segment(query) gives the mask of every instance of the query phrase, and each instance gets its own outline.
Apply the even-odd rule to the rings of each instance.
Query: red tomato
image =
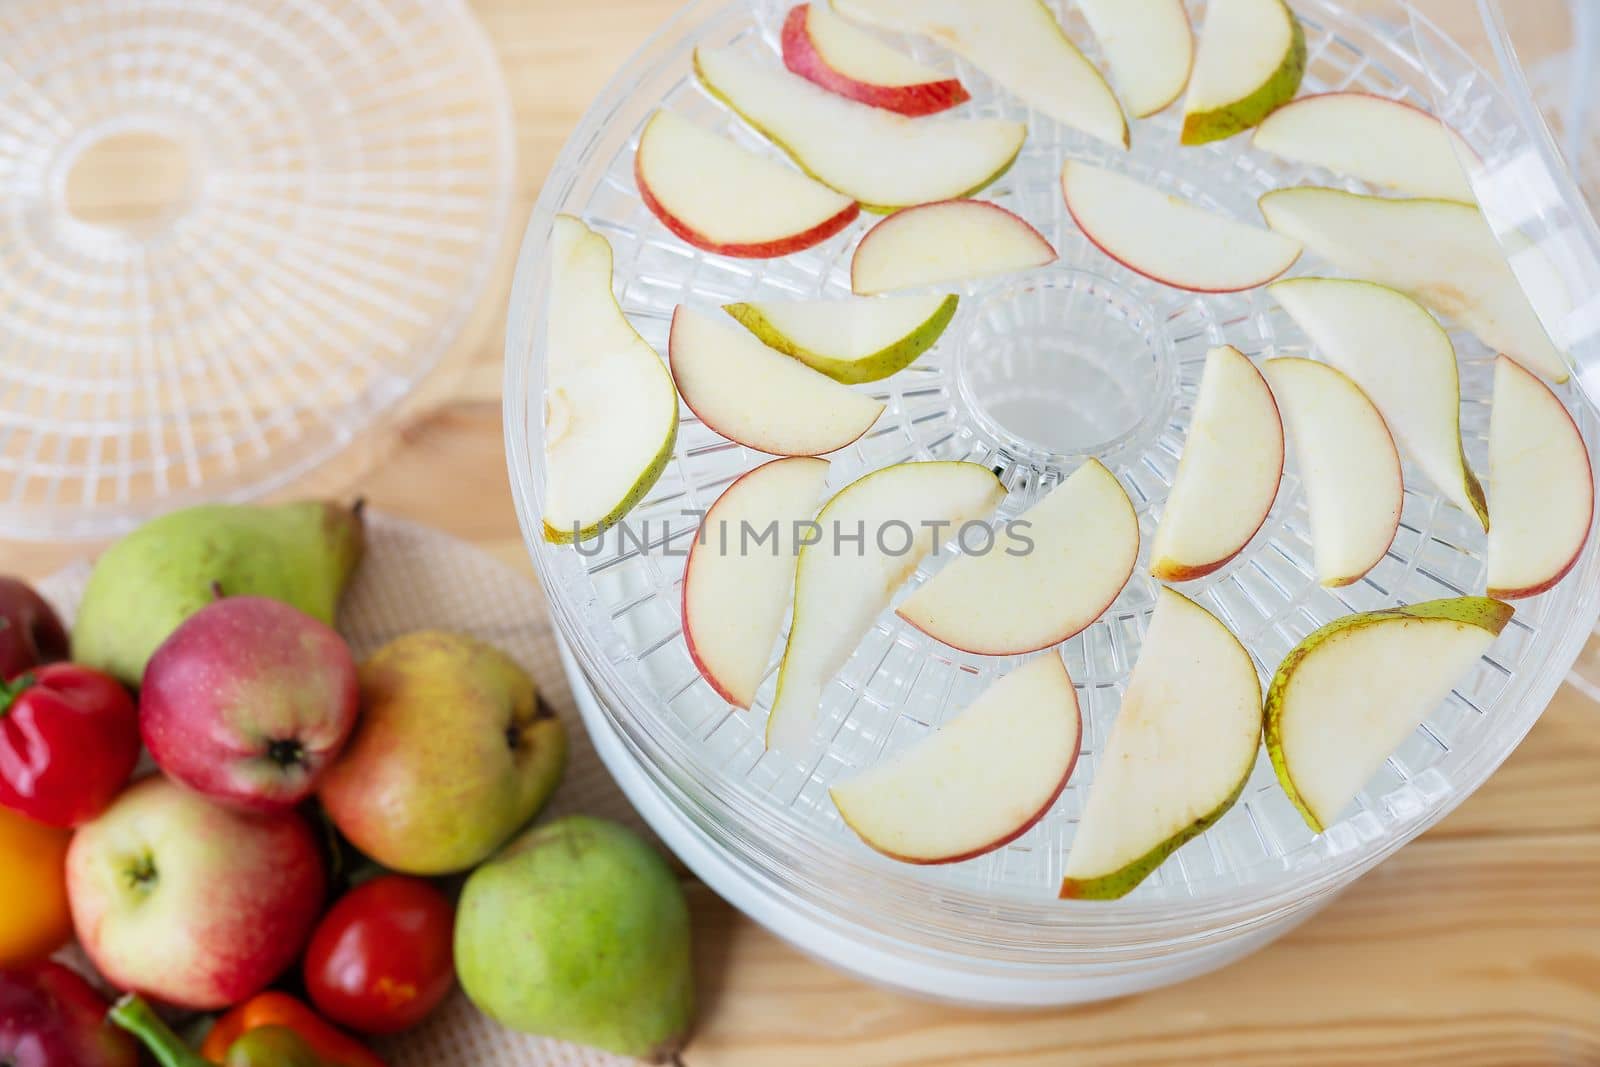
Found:
[[[337,1023],[366,1033],[385,1034],[407,1030],[422,1021],[449,993],[455,978],[452,954],[454,910],[447,897],[424,880],[388,874],[362,884],[342,897],[323,919],[311,938],[304,965],[305,985],[320,1014]]]

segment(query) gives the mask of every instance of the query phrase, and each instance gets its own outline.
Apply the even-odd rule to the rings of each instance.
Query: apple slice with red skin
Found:
[[[1573,568],[1589,536],[1594,508],[1594,479],[1587,447],[1567,408],[1541,380],[1507,356],[1501,355],[1496,362],[1489,434],[1490,479],[1489,483],[1488,596],[1504,600],[1533,596],[1552,588]]]
[[[1062,191],[1070,215],[1091,243],[1128,269],[1165,285],[1194,292],[1219,293],[1240,291],[1266,284],[1289,270],[1302,252],[1299,242],[1206,210],[1122,174],[1076,160],[1069,160],[1062,169]]]
[[[1284,464],[1284,435],[1278,407],[1266,382],[1247,357],[1231,346],[1218,346],[1208,352],[1183,453],[1153,541],[1151,575],[1166,581],[1191,581],[1212,573],[1239,553],[1261,527],[1276,497]]]
[[[792,457],[767,462],[737,478],[708,510],[686,561],[682,593],[682,621],[688,652],[702,675],[725,700],[741,708],[749,708],[765,674],[793,589],[799,541],[805,524],[817,513],[830,464],[814,457]],[[776,537],[765,536],[775,524]]]
[[[859,204],[776,161],[748,151],[672,112],[659,111],[646,123],[635,158],[635,176],[643,203],[670,231],[693,246],[718,254],[743,258],[772,258],[809,248],[844,230],[859,214]]]
[[[834,13],[826,1],[796,5],[787,16],[781,32],[781,48],[786,68],[834,94],[911,117],[935,114],[965,102],[971,97],[960,81],[910,59]]]
[[[958,715],[907,750],[831,787],[830,794],[843,820],[874,850],[895,859],[914,864],[956,863],[997,849],[1021,836],[1050,810],[1070,777],[1078,755],[1082,720],[1073,684],[1058,655],[1050,653],[1027,662],[999,679]]]
[[[1020,217],[996,204],[970,200],[950,200],[906,209],[879,222],[861,238],[851,262],[851,289],[858,295],[873,295],[896,290],[967,280],[1041,267],[1057,260],[1056,250],[1037,230]]]

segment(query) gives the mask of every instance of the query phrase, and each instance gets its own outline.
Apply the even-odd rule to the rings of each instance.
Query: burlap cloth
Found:
[[[368,512],[368,553],[342,603],[339,626],[359,660],[399,634],[422,628],[441,628],[468,633],[499,646],[527,668],[569,728],[570,762],[563,783],[540,818],[576,811],[614,819],[651,836],[598,758],[585,732],[560,665],[553,632],[539,588],[529,578],[464,542],[414,523]],[[508,1031],[480,1015],[458,990],[420,1030],[376,1045],[393,1067],[605,1067],[635,1062],[579,1046]],[[39,589],[67,619],[73,616],[91,567],[85,559],[39,583]]]

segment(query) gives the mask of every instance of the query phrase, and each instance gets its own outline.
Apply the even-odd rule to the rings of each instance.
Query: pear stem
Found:
[[[210,584],[209,588],[214,601],[221,600],[226,596],[221,583],[219,580],[213,580]]]

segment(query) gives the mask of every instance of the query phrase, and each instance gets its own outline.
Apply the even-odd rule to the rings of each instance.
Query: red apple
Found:
[[[0,970],[0,1063],[12,1067],[139,1067],[138,1049],[131,1038],[104,1020],[109,1005],[82,976],[58,963],[47,960]]]
[[[32,588],[18,578],[0,575],[0,680],[10,679],[28,667],[69,658],[69,645],[67,634],[55,612]]]
[[[784,62],[790,71],[840,96],[910,116],[923,116],[943,111],[967,101],[971,97],[957,78],[945,76],[906,57],[834,13],[825,0],[817,4],[800,4],[790,10],[780,34]]]
[[[326,881],[319,845],[310,828],[298,814],[251,815],[220,806],[157,775],[132,785],[105,813],[76,831],[67,858],[68,894],[77,937],[96,968],[113,984],[177,1006],[198,1010],[215,1010],[245,999],[267,986],[297,958],[323,906]]]
[[[313,792],[323,771],[339,753],[354,724],[359,705],[357,670],[347,645],[331,627],[282,602],[268,598],[241,596],[221,599],[191,616],[159,647],[146,668],[140,698],[140,724],[144,741],[158,765],[179,782],[227,804],[263,811],[290,809]]]

